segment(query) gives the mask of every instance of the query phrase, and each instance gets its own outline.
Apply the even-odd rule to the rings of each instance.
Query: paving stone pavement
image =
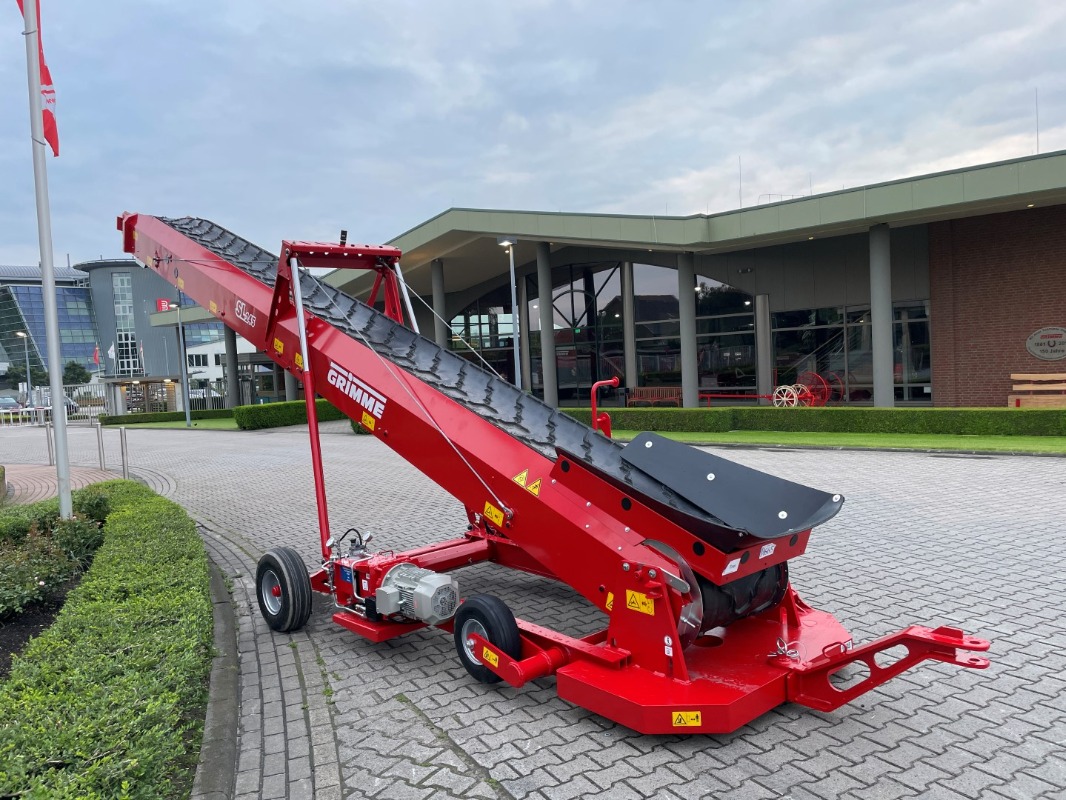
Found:
[[[231,581],[236,608],[241,686],[236,797],[395,798],[697,798],[1066,798],[1066,611],[1063,607],[1066,494],[1061,488],[1066,461],[1054,458],[819,451],[719,450],[727,458],[847,496],[842,514],[815,531],[807,555],[792,562],[792,581],[807,602],[835,613],[860,643],[911,623],[955,625],[992,640],[992,667],[984,672],[924,664],[832,714],[791,706],[782,706],[729,736],[641,736],[558,699],[550,678],[518,690],[474,684],[459,664],[449,636],[427,629],[375,646],[331,624],[328,598],[318,598],[309,626],[295,635],[276,635],[262,622],[254,598],[254,562],[265,549],[285,543],[312,564],[317,554],[316,519],[305,429],[252,432],[130,430],[129,448],[133,473],[186,507],[200,522],[210,553]],[[373,532],[376,549],[400,549],[452,536],[466,525],[460,505],[372,438],[353,436],[342,423],[327,427],[323,448],[333,528]],[[458,573],[464,594],[488,590],[506,600],[519,616],[574,634],[592,632],[604,620],[565,586],[484,564]],[[0,433],[0,462],[45,463],[43,432],[22,429]],[[95,434],[73,431],[72,462],[91,466],[96,460]],[[108,432],[108,466],[117,463],[117,437]]]

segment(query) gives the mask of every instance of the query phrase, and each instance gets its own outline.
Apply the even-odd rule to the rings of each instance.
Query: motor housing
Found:
[[[376,611],[385,616],[399,614],[407,618],[424,622],[430,625],[436,625],[454,616],[459,604],[459,586],[452,576],[434,572],[406,562],[392,567],[385,575],[375,595]]]

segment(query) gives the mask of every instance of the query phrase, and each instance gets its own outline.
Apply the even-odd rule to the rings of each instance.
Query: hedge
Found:
[[[1066,436],[1066,411],[1051,409],[963,408],[883,408],[861,407],[833,408],[718,407],[698,409],[654,408],[608,408],[614,429],[689,432],[722,432],[732,430],[818,432],[891,433],[920,434]],[[591,423],[591,409],[568,409],[564,412],[586,424]]]
[[[120,415],[104,415],[99,418],[101,425],[127,425],[145,423],[168,422],[184,421],[185,417],[185,411],[177,412],[157,412],[145,413],[137,412]],[[208,409],[206,410],[190,410],[190,418],[194,420],[201,419],[207,419],[230,418],[234,416],[234,409]]]
[[[198,752],[212,651],[212,614],[206,553],[192,520],[175,504],[130,481],[110,481],[93,487],[106,495],[111,509],[104,527],[104,542],[80,585],[71,592],[55,623],[14,659],[9,679],[0,686],[0,796],[43,798],[155,798],[187,795]]]
[[[307,424],[306,406],[304,400],[241,406],[233,409],[233,416],[239,428],[243,430],[251,430],[303,424]],[[317,414],[320,422],[346,419],[345,415],[324,399],[317,399],[316,404]]]
[[[4,465],[0,465],[0,506],[5,504],[7,495],[6,472]]]

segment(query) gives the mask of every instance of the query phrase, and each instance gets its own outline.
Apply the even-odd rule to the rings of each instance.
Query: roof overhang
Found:
[[[452,208],[387,242],[403,251],[402,267],[409,286],[420,295],[431,295],[431,262],[442,258],[449,294],[480,285],[508,271],[507,251],[496,243],[499,236],[517,237],[515,264],[534,264],[537,242],[549,242],[553,251],[574,246],[602,251],[605,261],[614,252],[634,251],[716,253],[757,248],[810,239],[864,233],[877,223],[898,227],[1066,203],[1066,150],[865,186],[716,214],[671,217],[490,210]],[[352,295],[366,295],[373,283],[373,274],[336,271],[325,277],[326,282]]]

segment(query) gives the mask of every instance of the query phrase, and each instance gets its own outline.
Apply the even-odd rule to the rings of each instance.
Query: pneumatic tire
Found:
[[[310,617],[312,602],[312,591],[306,567],[301,557],[292,549],[283,547],[270,550],[259,559],[256,574],[256,584],[258,604],[262,615],[271,629],[281,632],[289,632],[301,629]]]
[[[515,616],[503,601],[493,595],[473,595],[465,600],[456,613],[454,621],[454,641],[459,658],[467,672],[479,682],[488,684],[500,682],[501,678],[484,665],[467,641],[469,635],[476,633],[513,658],[518,659],[521,653],[521,642]]]

